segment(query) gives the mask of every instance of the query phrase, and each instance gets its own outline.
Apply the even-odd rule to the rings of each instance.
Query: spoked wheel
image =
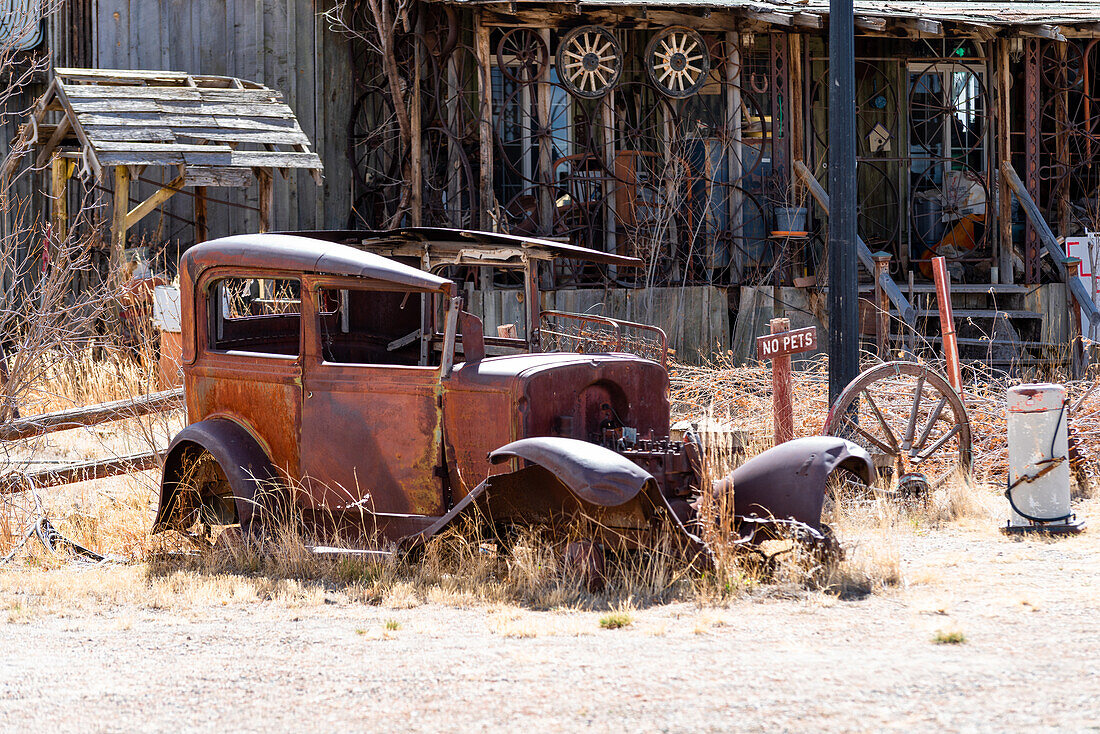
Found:
[[[958,471],[969,472],[972,464],[971,431],[963,400],[939,374],[915,362],[886,362],[865,371],[846,387],[830,410],[823,433],[848,439],[866,448],[873,458],[887,489],[899,492],[899,479],[910,477],[902,483],[907,486],[920,486],[912,480],[912,475],[923,475],[929,487],[936,488]]]

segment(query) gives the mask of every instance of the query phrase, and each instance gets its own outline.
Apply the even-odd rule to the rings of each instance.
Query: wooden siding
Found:
[[[93,65],[101,68],[175,70],[196,74],[227,75],[258,82],[281,92],[324,163],[325,185],[319,189],[306,171],[291,172],[287,178],[276,177],[273,229],[333,228],[345,226],[351,203],[351,175],[346,156],[346,133],[354,92],[348,39],[330,30],[320,13],[329,6],[315,0],[96,0],[92,32],[94,43]],[[210,237],[257,230],[259,212],[232,208],[213,202],[208,205]],[[258,190],[255,184],[243,190],[210,189],[209,196],[258,207]],[[191,198],[178,196],[166,205],[173,214],[192,220]],[[189,243],[191,228],[173,220],[164,221],[164,232]],[[155,188],[143,183],[133,196],[145,199]],[[145,226],[156,227],[155,215]]]

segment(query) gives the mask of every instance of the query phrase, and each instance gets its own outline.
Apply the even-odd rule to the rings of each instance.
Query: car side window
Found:
[[[300,350],[301,318],[301,289],[300,280],[238,277],[226,277],[214,281],[208,291],[209,349],[221,352],[240,352],[283,357],[297,357]]]
[[[413,291],[322,288],[318,291],[319,334],[323,361],[330,363],[398,365],[413,366],[420,364],[420,341],[421,293]]]

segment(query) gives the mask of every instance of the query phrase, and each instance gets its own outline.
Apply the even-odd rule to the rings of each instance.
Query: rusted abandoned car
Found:
[[[602,325],[618,336],[625,327],[646,330],[659,341],[661,353],[655,360],[617,351],[541,352],[553,313],[540,311],[539,270],[567,258],[605,267],[635,267],[639,260],[558,243],[467,231],[412,229],[385,233],[264,234],[228,237],[191,247],[180,261],[183,366],[188,424],[174,439],[166,457],[155,529],[207,534],[213,528],[238,525],[245,534],[260,534],[275,508],[290,506],[305,529],[340,531],[363,543],[414,545],[466,515],[496,527],[589,517],[597,542],[639,544],[664,520],[678,528],[688,547],[704,552],[697,530],[699,498],[706,492],[733,492],[733,505],[747,543],[760,527],[785,523],[811,538],[822,538],[821,511],[827,476],[841,467],[871,483],[875,472],[865,451],[841,438],[817,437],[792,441],[747,462],[713,487],[705,482],[704,455],[690,434],[680,441],[670,439],[669,375],[664,364],[663,333],[650,327],[591,316],[556,315]],[[486,337],[480,318],[464,310],[456,275],[466,267],[512,273],[520,322]]]

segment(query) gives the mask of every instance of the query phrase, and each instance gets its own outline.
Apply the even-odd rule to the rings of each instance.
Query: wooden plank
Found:
[[[1056,265],[1055,271],[1062,272],[1061,262],[1066,256],[1042,214],[1012,166],[1010,161],[1001,161],[1001,173],[1016,194],[1018,200],[1023,208],[1028,220],[1037,233],[1047,253]],[[1087,289],[1079,278],[1072,278],[1068,285],[1083,314],[1088,318],[1091,325],[1100,324],[1100,310],[1093,301]]]
[[[183,392],[182,387],[132,398],[80,407],[22,418],[0,425],[0,441],[11,441],[49,434],[54,432],[172,410],[183,407]]]
[[[179,166],[185,163],[183,154],[178,152],[155,155],[138,151],[101,152],[98,157],[102,165],[107,167],[114,166]]]
[[[304,135],[312,135],[316,128],[317,85],[315,68],[321,61],[317,54],[316,41],[317,25],[326,23],[324,18],[318,18],[315,13],[313,0],[291,0],[295,5],[294,13],[295,17],[294,52],[296,60],[294,98],[290,102],[300,121]],[[304,178],[308,173],[295,173],[294,178],[298,193],[296,202],[297,210],[296,215],[298,227],[321,227],[317,213],[317,203],[323,192]]]
[[[124,126],[85,125],[84,130],[89,137],[96,145],[101,141],[164,142],[173,142],[176,138],[172,130],[167,127],[139,127],[130,125]]]
[[[160,466],[159,454],[153,450],[110,459],[94,459],[56,467],[0,476],[0,494],[24,491],[30,487],[42,488],[69,484],[154,469]]]
[[[239,188],[251,185],[253,176],[250,168],[218,168],[199,166],[188,166],[184,173],[184,183],[188,186],[203,187],[228,187]]]
[[[234,151],[231,147],[223,145],[171,144],[162,144],[147,142],[124,142],[106,141],[97,146],[98,150],[105,153],[114,152],[138,152],[152,154],[197,152],[214,153],[228,155]]]
[[[240,129],[262,131],[276,131],[301,130],[294,119],[269,118],[263,119],[257,118],[217,117],[209,115],[144,113],[146,112],[123,112],[111,114],[103,113],[81,114],[78,119],[81,125],[128,126],[137,126],[152,125],[169,127],[175,130],[186,128],[211,128]]]
[[[289,169],[298,168],[322,170],[323,166],[319,157],[314,153],[258,151],[235,151],[229,154],[227,162],[225,154],[212,154],[201,151],[183,153],[184,162],[189,166],[261,167],[266,168]]]
[[[198,101],[159,99],[103,99],[101,100],[85,100],[72,103],[74,112],[83,113],[111,112],[124,113],[150,113],[204,115],[215,115],[223,117],[276,118],[294,119],[294,113],[285,103],[222,103],[210,104]]]
[[[202,99],[198,89],[178,86],[169,87],[161,86],[109,86],[87,85],[63,85],[66,93],[73,102],[97,99],[155,99],[169,101],[192,101],[197,102]]]
[[[184,184],[184,176],[179,176],[161,188],[157,190],[149,197],[140,203],[126,214],[125,225],[127,229],[134,227],[140,220],[178,193]]]
[[[311,140],[302,132],[293,130],[279,131],[256,131],[248,129],[200,128],[177,128],[174,133],[177,138],[182,138],[229,142],[283,145],[302,145],[309,146]]]
[[[100,82],[114,81],[119,82],[140,81],[185,82],[188,76],[187,72],[135,69],[96,69],[59,67],[54,69],[54,74],[66,82],[81,80]]]

